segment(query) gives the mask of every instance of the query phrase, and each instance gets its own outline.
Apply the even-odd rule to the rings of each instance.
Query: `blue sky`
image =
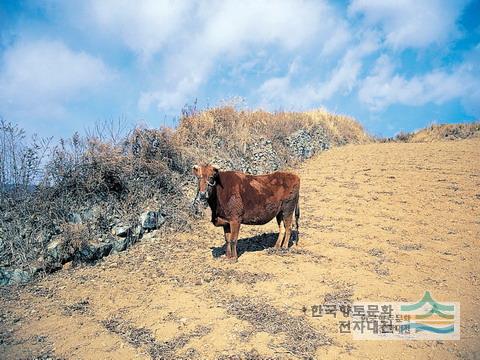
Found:
[[[480,118],[480,1],[432,0],[396,0],[308,1],[286,0],[264,1],[172,1],[150,0],[16,1],[0,0],[0,116],[40,135],[66,136],[89,127],[96,121],[123,118],[132,123],[144,123],[150,126],[172,125],[184,106],[197,100],[200,107],[232,102],[241,107],[273,110],[302,110],[323,107],[330,111],[354,116],[374,135],[392,135],[399,131],[410,131],[433,123],[474,121]]]

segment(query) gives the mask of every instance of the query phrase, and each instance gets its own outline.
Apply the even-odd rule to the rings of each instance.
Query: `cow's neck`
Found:
[[[222,185],[221,172],[219,172],[219,173],[216,185],[213,187],[212,192],[209,197],[208,200],[208,204],[211,210],[212,217],[212,221],[216,219],[219,215],[217,211],[219,207],[219,196],[218,192]]]
[[[217,209],[218,205],[217,201],[217,184],[212,190],[212,191],[208,199],[208,204],[211,210],[212,218],[213,221],[217,216]]]

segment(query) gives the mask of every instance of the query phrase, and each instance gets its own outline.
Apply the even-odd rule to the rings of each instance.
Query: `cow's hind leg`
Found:
[[[282,244],[285,234],[284,227],[283,216],[282,214],[278,214],[276,217],[278,226],[279,226],[279,232],[277,240],[275,244],[275,248],[280,248]]]
[[[226,257],[227,259],[231,258],[232,254],[231,253],[231,229],[229,224],[223,226],[226,246]]]
[[[293,214],[290,214],[284,218],[285,230],[285,237],[283,243],[283,248],[288,248],[291,234],[293,219]]]

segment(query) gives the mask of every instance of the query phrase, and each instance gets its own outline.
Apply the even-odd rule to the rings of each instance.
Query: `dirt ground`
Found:
[[[238,263],[232,264],[223,260],[223,231],[204,220],[193,233],[180,233],[170,238],[160,238],[153,232],[128,251],[108,257],[96,265],[62,270],[30,285],[1,289],[0,330],[0,358],[133,359],[255,359],[336,358],[419,359],[480,358],[480,139],[458,141],[410,144],[394,143],[347,146],[330,150],[308,161],[297,171],[302,179],[301,197],[300,244],[287,251],[273,251],[277,228],[275,222],[256,227],[242,226],[239,240],[240,254]],[[354,341],[351,334],[340,334],[338,320],[332,316],[312,317],[311,306],[328,302],[345,303],[356,301],[418,301],[427,289],[437,301],[457,301],[461,303],[461,341]]]

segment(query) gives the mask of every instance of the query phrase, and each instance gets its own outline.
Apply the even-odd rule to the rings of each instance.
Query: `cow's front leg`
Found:
[[[277,249],[281,247],[285,234],[283,217],[281,215],[277,215],[277,223],[279,227],[279,232],[277,240],[275,246]]]
[[[292,225],[293,219],[293,214],[289,216],[288,216],[284,219],[285,231],[285,236],[282,247],[288,249],[289,245],[289,241],[291,236]]]
[[[223,226],[224,231],[224,235],[226,244],[226,257],[227,259],[231,258],[231,231],[230,226],[231,225],[227,224]]]
[[[238,257],[237,254],[237,244],[240,226],[240,222],[232,222],[234,223],[230,223],[231,235],[231,236],[232,255],[231,259],[236,262]]]

